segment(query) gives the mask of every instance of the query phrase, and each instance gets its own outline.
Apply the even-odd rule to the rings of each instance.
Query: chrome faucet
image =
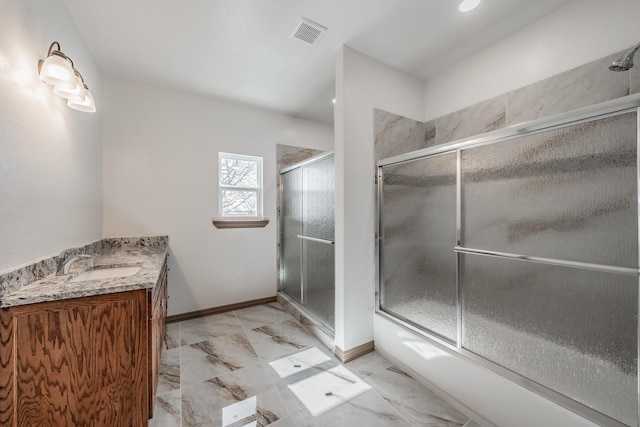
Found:
[[[91,258],[91,255],[85,254],[81,254],[73,257],[66,261],[63,266],[63,274],[69,274],[69,271],[72,264],[79,259],[84,258]]]

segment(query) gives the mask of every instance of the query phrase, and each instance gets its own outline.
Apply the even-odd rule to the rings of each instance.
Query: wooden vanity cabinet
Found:
[[[166,314],[166,262],[157,286],[151,290],[147,289],[9,307],[0,309],[0,426],[75,426],[108,427],[119,426],[136,427],[147,426],[152,413]]]
[[[155,397],[158,385],[159,371],[160,364],[164,340],[166,317],[167,317],[167,264],[165,260],[158,282],[154,288],[149,290],[148,295],[148,304],[150,316],[148,324],[148,335],[149,377],[148,381],[149,385],[148,391],[149,395],[149,418],[153,418]]]
[[[142,290],[17,306],[0,310],[0,426],[148,426],[147,361],[147,307],[146,290]]]

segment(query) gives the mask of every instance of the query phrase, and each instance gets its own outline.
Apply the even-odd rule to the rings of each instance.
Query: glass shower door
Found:
[[[462,347],[629,425],[637,425],[638,403],[637,355],[638,349],[638,281],[637,116],[635,112],[568,126],[461,151],[462,221],[461,275],[462,299]]]
[[[384,197],[381,214],[384,219],[382,251],[384,255],[381,264],[381,309],[413,324],[420,325],[451,342],[457,342],[456,256],[452,249],[456,243],[456,189],[457,153],[450,153],[383,167],[383,191]]]
[[[303,303],[309,311],[326,324],[333,327],[334,323],[335,300],[334,265],[335,258],[333,242],[334,238],[334,178],[333,155],[303,167],[303,232],[299,237],[303,242]]]
[[[281,268],[281,290],[300,304],[317,320],[333,332],[335,315],[334,250],[334,175],[333,154],[288,169],[282,173],[282,193]]]
[[[639,254],[638,233],[638,157],[638,108],[546,125],[493,140],[465,142],[400,158],[379,161],[379,197],[380,242],[379,311],[411,326],[419,328],[468,359],[485,366],[605,426],[640,426],[638,412]]]
[[[282,175],[282,187],[284,190],[282,195],[281,210],[283,219],[281,229],[281,236],[280,240],[281,250],[281,281],[280,286],[282,291],[299,303],[302,303],[302,285],[301,254],[302,242],[296,237],[302,233],[302,169],[295,169]]]

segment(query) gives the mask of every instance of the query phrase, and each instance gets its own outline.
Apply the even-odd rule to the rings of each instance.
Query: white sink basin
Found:
[[[69,281],[72,282],[76,282],[94,280],[101,280],[113,278],[126,277],[134,275],[139,271],[140,267],[139,265],[135,265],[131,266],[117,266],[93,267],[95,268],[82,272]]]

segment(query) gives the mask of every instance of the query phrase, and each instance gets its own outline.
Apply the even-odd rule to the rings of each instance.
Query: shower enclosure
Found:
[[[327,153],[283,169],[280,176],[281,203],[280,208],[280,290],[300,305],[332,335],[334,330],[335,307],[334,226],[334,160],[333,153]]]
[[[611,426],[638,426],[638,148],[638,98],[624,103],[612,103],[494,133],[378,161],[379,275],[379,313],[420,333],[468,359],[493,370],[601,424]]]

